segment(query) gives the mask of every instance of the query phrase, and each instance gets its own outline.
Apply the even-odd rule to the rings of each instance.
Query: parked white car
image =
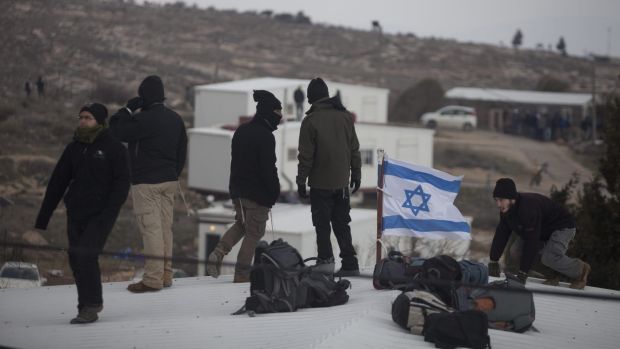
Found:
[[[434,112],[425,113],[421,118],[421,121],[423,125],[429,128],[435,128],[439,127],[444,128],[450,128],[461,129],[465,131],[471,131],[477,127],[477,116],[476,111],[474,108],[459,106],[446,106]]]
[[[38,268],[36,264],[21,262],[7,261],[0,270],[0,288],[22,288],[39,287],[45,284],[47,280],[41,277],[40,276]]]

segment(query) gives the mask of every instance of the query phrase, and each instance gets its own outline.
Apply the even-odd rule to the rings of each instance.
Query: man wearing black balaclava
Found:
[[[343,277],[359,275],[359,267],[352,241],[350,226],[350,210],[349,185],[353,194],[359,189],[361,181],[361,159],[358,140],[355,130],[352,114],[347,111],[338,97],[329,97],[327,85],[321,78],[315,78],[308,84],[307,97],[311,107],[301,124],[298,149],[298,174],[296,180],[300,197],[307,197],[306,180],[311,188],[310,193],[312,220],[317,234],[318,264],[324,264],[320,269],[327,272],[334,270],[334,260],[330,236],[332,227],[340,249],[340,256],[342,260],[342,268],[334,275]]]
[[[184,123],[179,115],[162,103],[165,99],[163,81],[157,76],[153,75],[145,78],[139,86],[138,96],[129,100],[126,106],[111,117],[110,126],[114,135],[123,142],[128,142],[131,168],[132,198],[137,222],[143,238],[144,254],[164,257],[160,259],[145,259],[144,275],[141,281],[128,286],[128,290],[135,293],[155,291],[172,286],[172,265],[171,261],[173,242],[172,231],[174,196],[179,187],[178,180],[185,164],[187,145],[187,137]]]
[[[275,139],[272,132],[276,130],[282,117],[280,101],[270,92],[263,90],[254,90],[253,99],[257,102],[256,113],[251,121],[238,127],[233,136],[231,148],[231,160],[229,192],[234,204],[236,213],[235,222],[226,232],[208,258],[207,273],[217,278],[220,274],[223,257],[243,238],[242,244],[238,253],[233,282],[249,282],[251,263],[257,244],[264,235],[266,222],[270,208],[274,205],[280,194],[280,187],[276,165],[275,144]]]
[[[95,322],[103,308],[102,288],[98,257],[114,225],[123,204],[127,198],[130,184],[127,151],[120,141],[111,136],[106,121],[108,114],[107,107],[98,103],[90,103],[81,108],[78,115],[78,126],[75,131],[74,138],[66,147],[49,180],[45,195],[34,228],[46,230],[50,219],[60,200],[64,197],[67,217],[67,228],[69,247],[69,262],[75,281],[78,297],[78,315],[71,320],[71,324],[81,324]]]

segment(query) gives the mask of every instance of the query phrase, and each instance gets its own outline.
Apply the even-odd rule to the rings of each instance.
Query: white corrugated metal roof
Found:
[[[281,88],[298,88],[300,85],[305,94],[310,79],[294,79],[286,78],[264,77],[256,78],[211,84],[201,85],[194,87],[198,90],[208,90],[229,91],[246,92],[258,89],[262,89],[269,90]],[[341,83],[325,80],[326,84],[329,86],[336,85],[345,86],[345,85],[359,88],[381,90],[386,92],[389,90],[381,88],[368,86]]]
[[[69,320],[75,315],[76,293],[74,285],[21,289],[0,289],[0,345],[25,348],[281,348],[434,348],[432,344],[399,328],[391,319],[391,302],[399,292],[374,290],[369,279],[351,278],[350,301],[345,305],[328,308],[303,309],[293,313],[264,314],[254,317],[229,315],[241,307],[249,292],[249,284],[232,284],[230,277],[175,279],[173,287],[155,293],[133,294],[126,291],[127,282],[103,284],[105,307],[97,323],[85,325],[70,325]],[[535,326],[540,332],[530,331],[524,334],[490,330],[492,345],[496,348],[618,348],[620,337],[618,326],[620,318],[620,302],[575,298],[535,294],[536,316]],[[609,294],[617,292],[588,287],[584,292]],[[527,287],[549,289],[551,286],[529,283]]]
[[[583,106],[587,104],[591,101],[591,95],[582,93],[570,93],[548,92],[517,90],[478,88],[463,87],[455,87],[446,92],[445,96],[449,98],[471,100],[520,103],[531,104],[550,105]]]

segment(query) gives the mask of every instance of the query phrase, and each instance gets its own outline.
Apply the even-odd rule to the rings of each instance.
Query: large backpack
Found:
[[[260,262],[254,265],[250,274],[250,296],[246,298],[245,311],[251,311],[256,313],[289,312],[295,311],[306,303],[304,289],[299,289],[300,277],[304,270],[303,260],[297,250],[281,239],[272,241],[267,247],[259,243],[255,252],[255,260]]]
[[[473,309],[475,300],[481,298],[492,298],[495,305],[494,309],[485,312],[487,313],[490,328],[519,332],[524,332],[531,328],[535,318],[535,309],[533,296],[532,292],[526,289],[524,285],[517,281],[509,279],[489,283],[489,288],[471,289],[466,287],[462,287],[456,290],[456,295],[458,302],[458,308],[461,310]]]
[[[314,307],[324,307],[343,304],[347,302],[349,298],[346,291],[350,286],[349,281],[344,279],[335,282],[332,275],[327,275],[313,270],[313,267],[307,267],[296,249],[281,239],[277,239],[267,246],[259,244],[255,252],[255,263],[250,275],[250,296],[246,298],[245,306],[234,314],[240,314],[250,311],[256,313],[289,312],[295,311],[299,308]]]
[[[472,285],[484,285],[488,283],[489,276],[488,273],[488,268],[485,264],[471,261],[467,260],[462,260],[458,262],[460,267],[462,276],[460,280],[464,283]]]
[[[449,307],[437,296],[429,292],[421,290],[414,290],[401,293],[394,301],[392,305],[392,319],[403,328],[409,330],[414,334],[421,335],[427,318],[430,314],[450,312],[454,311]]]
[[[475,310],[470,310],[466,311],[448,313],[444,312],[434,313],[427,316],[423,331],[425,341],[434,343],[437,348],[441,348],[450,349],[458,347],[464,347],[478,349],[491,348],[488,332],[488,322],[487,315],[483,312]]]

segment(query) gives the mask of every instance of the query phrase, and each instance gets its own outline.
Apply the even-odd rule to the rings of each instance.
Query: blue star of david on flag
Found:
[[[430,212],[428,205],[431,195],[424,192],[420,184],[413,191],[405,189],[406,199],[402,206],[402,207],[410,209],[415,216],[421,211]],[[418,205],[414,205],[413,201],[417,195],[421,198],[415,201],[420,203]]]

